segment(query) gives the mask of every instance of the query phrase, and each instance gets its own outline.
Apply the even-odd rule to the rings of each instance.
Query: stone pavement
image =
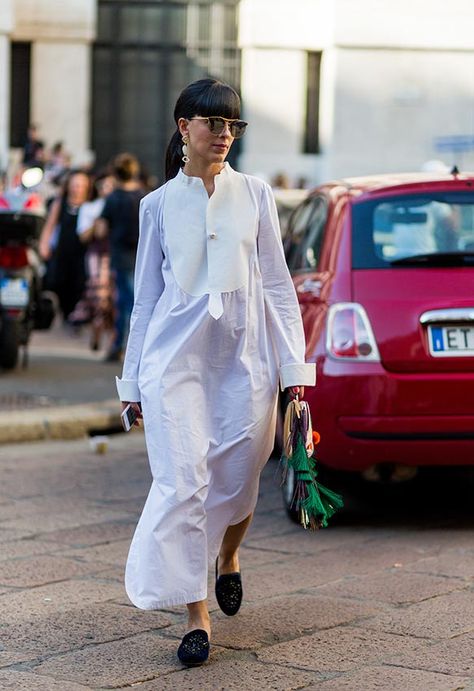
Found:
[[[210,595],[213,625],[211,662],[198,669],[182,669],[175,655],[185,621],[182,607],[158,612],[141,612],[130,605],[123,589],[123,568],[129,542],[150,481],[141,432],[112,437],[107,455],[94,455],[85,440],[0,446],[0,689],[36,691],[77,691],[136,688],[142,691],[314,690],[323,691],[449,691],[474,688],[474,645],[472,487],[455,477],[440,484],[418,484],[415,500],[404,493],[371,505],[349,497],[349,511],[326,530],[310,533],[289,522],[283,510],[272,460],[265,470],[255,519],[241,552],[245,604],[236,618],[225,618]],[[330,481],[348,496],[354,479]]]

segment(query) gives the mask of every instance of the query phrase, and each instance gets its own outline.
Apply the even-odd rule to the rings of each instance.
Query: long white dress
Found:
[[[257,500],[259,475],[273,447],[279,377],[282,389],[294,385],[315,385],[315,364],[305,363],[305,346],[300,311],[283,252],[275,204],[270,187],[259,179],[238,173],[227,164],[215,179],[215,190],[210,199],[201,179],[187,176],[182,172],[142,200],[140,211],[140,232],[135,279],[135,299],[122,379],[116,379],[120,400],[141,401],[148,453],[153,482],[132,541],[126,567],[125,584],[129,599],[140,609],[156,609],[207,598],[207,562],[215,560],[226,528],[241,521],[253,511]]]

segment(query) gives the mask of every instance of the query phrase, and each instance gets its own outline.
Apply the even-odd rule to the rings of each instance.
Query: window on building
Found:
[[[240,52],[237,42],[238,20],[238,0],[98,0],[98,37],[94,47],[93,70],[93,84],[92,143],[99,164],[104,164],[119,151],[127,150],[137,155],[151,173],[163,180],[165,150],[175,126],[172,115],[176,99],[181,90],[193,80],[208,76],[221,78],[239,90],[240,83]],[[231,150],[230,163],[238,152],[238,145]]]
[[[304,153],[313,154],[320,154],[319,121],[320,90],[321,52],[307,52],[307,78],[306,101],[306,114],[304,144]]]
[[[30,119],[30,82],[31,60],[31,44],[26,42],[11,42],[11,58],[10,63],[11,67],[10,80],[10,146],[15,147],[22,147],[25,142]]]

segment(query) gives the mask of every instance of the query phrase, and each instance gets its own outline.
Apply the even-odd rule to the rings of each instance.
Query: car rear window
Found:
[[[352,265],[354,269],[385,268],[400,266],[446,266],[474,264],[474,193],[437,193],[418,195],[394,196],[361,202],[354,202],[352,209]]]
[[[288,266],[292,273],[315,271],[318,266],[324,231],[326,225],[328,213],[328,201],[322,194],[307,199],[294,210],[289,222],[288,232],[284,241],[285,250]]]

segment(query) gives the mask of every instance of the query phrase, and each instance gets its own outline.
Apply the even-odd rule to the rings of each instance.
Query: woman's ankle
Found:
[[[208,617],[197,616],[189,616],[188,619],[187,632],[197,629],[202,629],[208,633],[209,639],[211,634],[211,624],[209,615]]]
[[[207,606],[207,601],[203,601],[196,603],[190,603],[188,606],[188,621],[187,632],[196,629],[204,629],[210,637],[211,628],[209,612]]]
[[[230,553],[221,550],[218,557],[218,574],[220,575],[237,572],[240,568],[239,563],[239,558],[238,549]]]

